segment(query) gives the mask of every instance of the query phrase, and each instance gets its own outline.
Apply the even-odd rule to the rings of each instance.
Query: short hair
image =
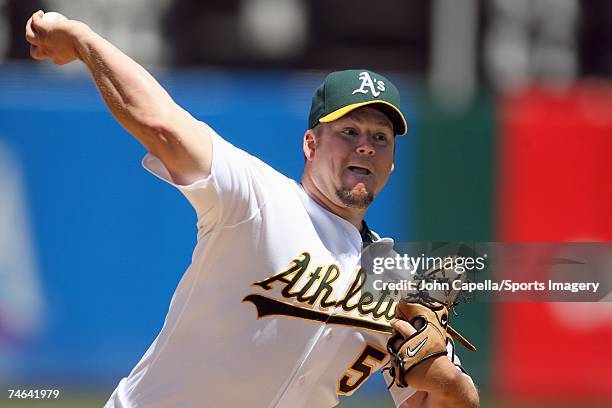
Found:
[[[317,124],[311,129],[312,131],[317,137],[320,136],[321,131],[323,126],[321,122],[317,122]]]

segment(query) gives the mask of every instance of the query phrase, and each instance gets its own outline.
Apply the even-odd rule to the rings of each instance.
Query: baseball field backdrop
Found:
[[[127,374],[160,328],[171,294],[190,258],[195,236],[192,210],[180,195],[150,176],[139,166],[144,150],[113,121],[89,80],[80,74],[67,76],[45,69],[6,65],[0,71],[0,142],[2,158],[2,252],[1,333],[1,383],[16,387],[49,386],[69,395],[93,392],[103,398],[121,377]],[[405,109],[411,121],[411,136],[398,144],[397,169],[388,188],[369,214],[369,222],[378,230],[402,240],[451,240],[492,241],[497,237],[517,241],[552,241],[588,237],[602,241],[609,240],[612,227],[610,173],[606,160],[611,144],[612,123],[593,123],[576,111],[575,96],[603,98],[585,87],[563,97],[533,91],[502,101],[485,94],[464,113],[446,113],[426,97],[417,84],[397,75],[406,99]],[[606,346],[612,338],[609,304],[581,304],[591,321],[575,326],[558,311],[564,305],[511,303],[492,304],[475,302],[461,305],[456,323],[480,350],[475,355],[464,350],[460,355],[482,392],[502,401],[584,401],[586,395],[594,402],[610,400],[608,365],[612,357]],[[290,176],[299,177],[302,164],[299,148],[311,86],[321,79],[320,74],[262,73],[177,72],[160,78],[180,103],[240,146],[266,160]],[[389,401],[382,379],[376,375],[360,394],[362,398]],[[580,358],[556,359],[568,346],[581,348]],[[529,150],[513,146],[528,138]],[[612,105],[607,99],[587,103]],[[275,98],[269,98],[268,89],[273,87]],[[198,98],[204,88],[208,98]],[[549,342],[550,333],[559,341]]]
[[[280,10],[279,2],[253,1],[247,19],[270,47],[230,48],[225,26],[215,28],[216,43],[196,42],[200,48],[185,47],[184,35],[194,35],[194,29],[177,30],[177,16],[202,15],[200,2],[151,1],[150,10],[170,10],[163,25],[135,18],[133,26],[157,36],[135,35],[124,46],[138,55],[179,104],[236,145],[297,180],[303,168],[302,141],[312,94],[329,70],[357,65],[380,70],[399,86],[410,135],[398,141],[394,174],[366,217],[372,229],[399,242],[432,241],[503,242],[612,242],[612,89],[609,46],[610,6],[603,2],[560,1],[557,6],[534,0],[572,32],[554,31],[536,6],[520,1],[525,11],[500,1],[468,1],[447,25],[453,1],[389,1],[391,24],[368,25],[370,14],[357,11],[370,3],[340,1],[324,14],[325,2],[288,1],[309,16],[307,20],[287,20],[293,11],[269,26],[305,31],[287,44],[266,32],[257,18],[276,14],[256,8],[267,2]],[[129,373],[162,327],[172,294],[191,257],[196,238],[195,214],[183,196],[146,172],[140,162],[146,151],[115,122],[84,69],[30,63],[12,32],[23,33],[24,15],[36,6],[63,5],[68,2],[0,2],[8,40],[0,36],[0,209],[0,407],[100,407],[121,379]],[[459,356],[481,392],[483,407],[609,407],[612,403],[612,294],[603,293],[599,302],[469,301],[460,305],[453,324],[479,348],[477,354],[458,347]],[[376,373],[351,399],[342,400],[341,407],[393,407],[381,375]],[[48,389],[60,391],[57,399],[8,398],[10,390]],[[539,46],[563,43],[568,35],[572,59],[562,52],[538,54]],[[226,4],[244,4],[238,1],[211,5],[220,21],[236,11]],[[165,38],[175,45],[173,54],[146,54]],[[104,31],[122,11],[118,6],[94,25]],[[347,11],[361,29],[334,27]],[[73,16],[94,18],[82,2],[74,2]],[[612,254],[608,254],[604,284],[612,286]],[[512,27],[519,27],[526,43],[514,42]],[[461,56],[444,43],[454,36]],[[445,37],[444,27],[457,27]],[[147,8],[136,0],[134,10]],[[445,64],[435,62],[446,54]],[[521,54],[518,43],[529,50]]]

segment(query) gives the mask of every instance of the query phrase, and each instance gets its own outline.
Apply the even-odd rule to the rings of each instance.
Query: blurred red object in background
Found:
[[[505,242],[604,242],[612,240],[612,85],[602,82],[584,82],[563,91],[535,87],[501,97],[499,115],[499,175],[497,187],[497,240]],[[498,303],[494,313],[493,374],[494,392],[501,398],[517,400],[549,399],[567,401],[612,400],[612,382],[610,372],[612,364],[612,302],[593,303]]]

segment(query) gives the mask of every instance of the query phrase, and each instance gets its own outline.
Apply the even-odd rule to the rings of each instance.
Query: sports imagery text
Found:
[[[429,281],[423,280],[418,281],[408,280],[403,280],[390,282],[386,282],[382,280],[373,280],[373,286],[375,290],[402,291],[427,291],[438,290],[443,291],[460,290],[468,292],[482,291],[485,292],[511,292],[513,293],[527,291],[571,292],[572,293],[587,292],[596,293],[600,287],[600,282],[556,282],[551,280],[545,281],[519,282],[505,279],[500,282],[488,279],[482,282],[465,282],[457,279],[450,282],[433,280]]]

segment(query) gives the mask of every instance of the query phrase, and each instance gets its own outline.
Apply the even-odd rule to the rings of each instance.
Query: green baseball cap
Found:
[[[320,122],[324,123],[336,120],[357,108],[368,105],[373,105],[387,115],[392,122],[395,134],[404,135],[408,132],[406,121],[399,108],[400,104],[400,95],[396,87],[385,77],[372,71],[361,69],[363,70],[348,70],[333,72],[327,76],[323,83],[318,87],[313,96],[308,125],[311,129]]]

